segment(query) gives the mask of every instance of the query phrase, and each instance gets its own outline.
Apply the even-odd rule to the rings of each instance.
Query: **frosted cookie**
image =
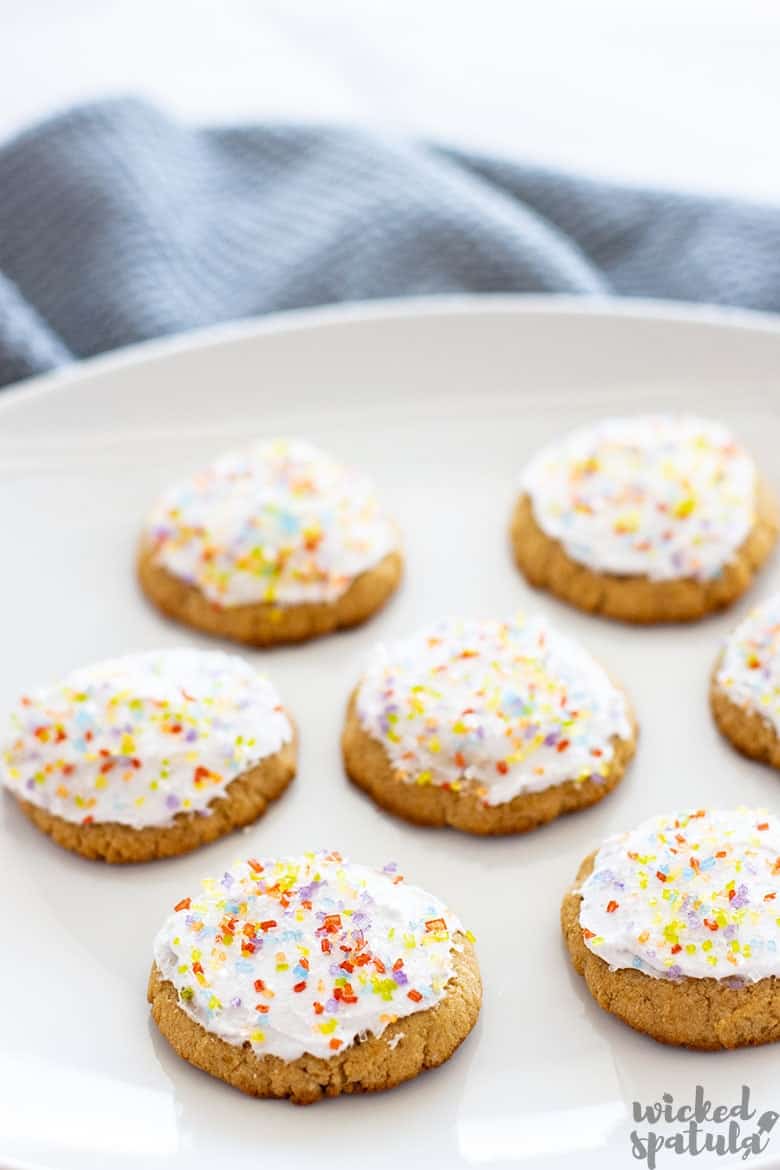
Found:
[[[584,610],[635,623],[691,620],[730,604],[747,589],[755,573],[768,556],[778,535],[778,513],[774,496],[759,477],[753,459],[721,424],[692,417],[659,415],[607,420],[574,432],[541,451],[526,468],[510,531],[517,563],[531,584],[546,589]]]
[[[452,826],[478,835],[525,832],[564,813],[596,803],[618,783],[635,749],[636,724],[627,698],[594,659],[538,616],[509,622],[447,619],[407,639],[378,649],[350,701],[341,743],[348,776],[381,806],[414,823]]]
[[[193,627],[242,642],[261,646],[307,639],[364,621],[385,603],[399,583],[402,567],[397,527],[380,509],[370,481],[304,441],[277,440],[225,455],[186,481],[173,485],[156,504],[142,536],[138,565],[140,583],[149,598],[168,615]]]
[[[572,960],[599,1005],[661,1042],[701,1049],[735,1048],[780,1040],[780,819],[766,812],[741,809],[730,811],[694,811],[650,818],[633,830],[610,838],[581,864],[576,883],[563,900],[561,925]]]
[[[724,735],[744,754],[780,768],[780,594],[776,594],[755,609],[736,629],[728,640],[714,670],[710,692],[711,707],[717,724]]]
[[[130,655],[77,670],[52,687],[22,697],[11,715],[0,748],[0,778],[33,823],[61,845],[86,857],[115,862],[134,862],[184,853],[257,819],[295,776],[295,732],[273,686],[242,659],[225,653],[180,649]]]
[[[345,861],[338,853],[312,853],[289,860],[252,859],[236,864],[219,879],[201,882],[201,891],[179,901],[156,937],[148,993],[156,1025],[182,1058],[253,1096],[287,1098],[303,1105],[327,1096],[387,1089],[447,1060],[475,1025],[481,1002],[481,982],[471,936],[441,900],[405,882],[393,864],[379,870]]]

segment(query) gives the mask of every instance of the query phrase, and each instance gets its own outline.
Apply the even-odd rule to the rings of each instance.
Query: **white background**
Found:
[[[97,95],[138,90],[186,117],[202,120],[273,118],[358,120],[632,181],[737,193],[775,201],[780,197],[777,129],[780,124],[780,4],[770,0],[221,0],[0,0],[0,139],[59,105]]]

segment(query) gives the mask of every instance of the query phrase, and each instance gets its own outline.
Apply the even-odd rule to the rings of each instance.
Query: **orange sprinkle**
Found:
[[[191,901],[190,897],[185,897],[178,902],[174,907],[174,911],[177,912],[186,909],[190,909]]]

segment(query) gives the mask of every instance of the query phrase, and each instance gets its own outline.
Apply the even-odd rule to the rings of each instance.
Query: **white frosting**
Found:
[[[73,823],[113,822],[135,827],[173,825],[176,812],[209,812],[209,805],[233,779],[292,740],[292,728],[273,686],[242,659],[221,652],[180,649],[130,655],[79,669],[51,687],[23,697],[11,714],[0,750],[0,777],[13,794]]]
[[[727,641],[716,677],[716,684],[732,702],[750,712],[760,715],[780,734],[780,594],[776,594],[754,609],[736,629]]]
[[[523,489],[530,498],[536,521],[545,534],[560,542],[571,559],[598,571],[621,575],[638,575],[658,581],[682,578],[712,579],[730,562],[752,528],[755,513],[756,473],[753,460],[723,425],[689,416],[656,416],[607,420],[576,431],[542,450],[531,462],[523,475]]]
[[[294,604],[336,601],[358,575],[371,568],[399,546],[397,527],[380,509],[370,481],[306,442],[277,440],[225,455],[187,481],[176,484],[165,493],[153,510],[145,533],[157,563],[177,577],[194,586],[220,608],[256,603]]]
[[[463,945],[453,937],[464,929],[442,902],[417,887],[406,885],[392,864],[381,871],[345,861],[336,853],[315,853],[284,860],[258,859],[237,863],[219,879],[204,880],[201,893],[182,900],[160,929],[154,944],[154,960],[163,977],[176,987],[181,1008],[208,1031],[237,1046],[248,1042],[256,1053],[293,1061],[305,1053],[329,1059],[367,1033],[379,1037],[394,1020],[432,1007],[443,998],[454,972],[452,953]]]
[[[596,855],[594,870],[581,887],[580,919],[586,946],[614,969],[635,968],[653,977],[670,979],[689,978],[737,979],[749,983],[780,975],[780,819],[764,811],[740,810],[680,813],[651,818],[632,831],[609,838]]]
[[[446,619],[404,640],[377,649],[357,691],[357,714],[363,729],[383,744],[398,778],[408,783],[441,785],[457,791],[468,785],[487,805],[501,805],[521,793],[538,791],[566,781],[604,778],[614,754],[613,738],[629,739],[632,734],[627,701],[597,662],[574,642],[555,631],[542,617],[518,618],[510,622]]]

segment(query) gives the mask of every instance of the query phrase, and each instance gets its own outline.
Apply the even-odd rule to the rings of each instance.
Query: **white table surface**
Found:
[[[210,121],[264,118],[357,120],[631,181],[735,193],[773,201],[780,199],[780,162],[775,144],[780,115],[780,5],[770,0],[332,0],[21,0],[0,0],[0,139],[61,104],[118,92],[140,92],[188,118]]]

